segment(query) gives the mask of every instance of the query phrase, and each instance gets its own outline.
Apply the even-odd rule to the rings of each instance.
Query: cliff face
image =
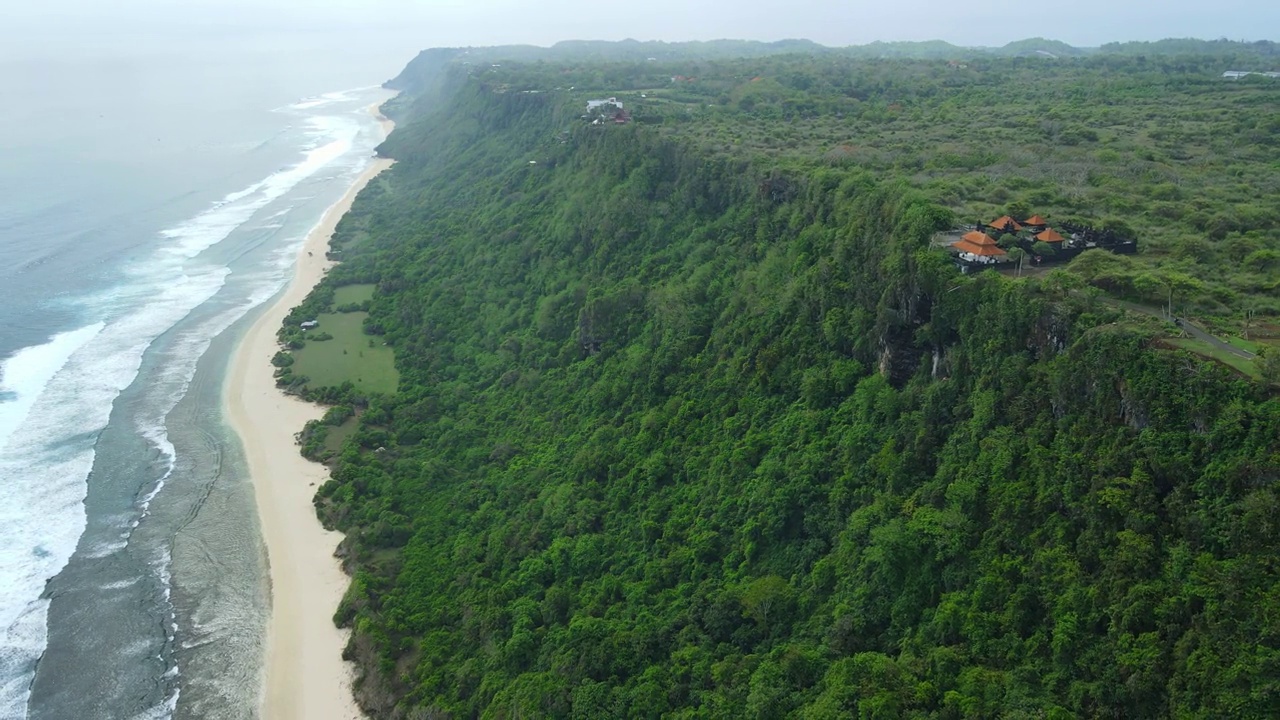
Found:
[[[1035,281],[960,276],[927,242],[951,218],[921,195],[852,170],[779,168],[708,158],[646,126],[592,127],[561,97],[510,92],[458,75],[428,116],[422,108],[383,147],[400,161],[338,232],[345,260],[325,282],[377,281],[368,326],[395,349],[402,388],[394,398],[371,398],[317,500],[323,518],[347,532],[346,561],[355,578],[336,620],[354,628],[349,653],[361,663],[360,701],[377,717],[903,717],[1265,715],[1274,710],[1280,625],[1268,608],[1277,593],[1280,403],[1214,365],[1150,349],[1146,335],[1060,273]],[[441,76],[445,54],[423,54],[395,83],[411,95]]]
[[[384,87],[412,96],[418,96],[424,94],[448,68],[450,63],[464,51],[458,49],[436,48],[421,51],[396,77],[384,83]]]

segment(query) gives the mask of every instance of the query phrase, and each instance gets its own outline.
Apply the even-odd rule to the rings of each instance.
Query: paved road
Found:
[[[1175,318],[1175,323],[1185,332],[1196,339],[1203,341],[1223,351],[1241,358],[1250,360],[1255,359],[1256,354],[1230,344],[1209,333],[1202,328],[1184,318]],[[1165,315],[1161,309],[1121,300],[1111,299],[1110,301],[1128,310],[1164,319]]]

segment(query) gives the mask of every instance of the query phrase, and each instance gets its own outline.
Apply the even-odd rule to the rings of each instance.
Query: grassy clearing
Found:
[[[1260,338],[1249,340],[1236,336],[1223,337],[1224,341],[1233,346],[1254,354],[1272,349],[1280,348],[1280,339],[1270,338]]]
[[[1251,353],[1257,353],[1259,348],[1259,343],[1251,341],[1235,336],[1228,336],[1223,338],[1224,341],[1233,346]]]
[[[1191,338],[1168,338],[1163,341],[1171,346],[1188,351],[1194,354],[1220,362],[1248,377],[1257,380],[1262,379],[1252,360],[1245,359],[1216,347],[1206,342]]]
[[[334,306],[340,306],[350,304],[358,304],[371,300],[376,286],[373,284],[358,284],[343,286],[336,288],[334,296]]]
[[[367,312],[323,314],[318,317],[319,326],[314,333],[327,333],[333,336],[332,340],[321,341],[309,340],[305,347],[293,353],[295,359],[294,372],[309,377],[309,387],[338,386],[349,380],[362,393],[393,393],[397,388],[399,377],[394,365],[394,355],[391,348],[382,345],[381,341],[364,334],[362,324]]]
[[[358,427],[358,419],[355,415],[345,421],[342,425],[328,428],[324,444],[324,452],[325,456],[330,457],[336,456],[341,450],[343,445],[348,438],[355,433]]]
[[[367,241],[370,236],[367,231],[362,229],[354,231],[339,249],[343,251],[349,251],[362,245]]]

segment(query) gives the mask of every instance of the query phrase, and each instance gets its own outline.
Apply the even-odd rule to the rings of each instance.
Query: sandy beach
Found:
[[[332,617],[349,581],[333,554],[342,534],[322,529],[311,501],[319,485],[329,477],[327,467],[303,459],[293,437],[309,420],[321,418],[324,408],[284,394],[275,387],[270,359],[278,349],[276,332],[290,309],[301,302],[331,264],[324,258],[330,236],[358,193],[374,176],[391,165],[392,160],[376,159],[309,234],[298,257],[295,274],[287,289],[247,332],[234,353],[224,389],[226,416],[243,443],[269,560],[272,607],[267,636],[262,713],[264,719],[349,720],[363,717],[351,693],[352,666],[340,658],[347,634],[333,625]],[[372,110],[388,132],[392,123]]]

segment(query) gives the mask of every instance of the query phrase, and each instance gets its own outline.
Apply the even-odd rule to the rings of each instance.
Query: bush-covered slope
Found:
[[[993,274],[964,278],[926,244],[951,215],[914,192],[850,168],[796,174],[707,156],[638,125],[589,127],[551,95],[501,93],[467,80],[431,116],[404,123],[382,149],[399,163],[363,195],[334,240],[345,260],[315,293],[321,300],[343,283],[377,282],[367,327],[395,349],[401,384],[395,397],[372,398],[316,501],[324,519],[347,533],[345,561],[355,577],[336,619],[354,630],[348,652],[360,664],[359,700],[378,718],[1264,717],[1280,713],[1280,580],[1274,558],[1280,543],[1280,403],[1217,366],[1149,348],[1148,336],[1061,272],[1020,284]]]
[[[1239,43],[1224,43],[1237,54],[1152,55],[1097,54],[1084,59],[975,58],[961,64],[932,60],[862,60],[831,53],[727,60],[686,59],[668,62],[603,62],[587,60],[491,65],[461,51],[428,51],[396,81],[411,89],[397,105],[412,105],[408,118],[429,116],[450,73],[514,94],[547,94],[584,109],[587,99],[617,97],[637,123],[671,136],[685,151],[805,177],[813,167],[856,169],[904,181],[955,212],[959,222],[984,224],[1002,215],[1045,217],[1059,231],[1069,222],[1104,227],[1138,240],[1138,255],[1095,259],[1078,274],[1114,296],[1151,307],[1172,304],[1172,312],[1210,325],[1218,334],[1278,342],[1280,305],[1280,174],[1275,171],[1275,149],[1280,140],[1280,81],[1259,75],[1238,81],[1223,80],[1225,69],[1272,67]],[[422,134],[407,128],[398,138]]]

